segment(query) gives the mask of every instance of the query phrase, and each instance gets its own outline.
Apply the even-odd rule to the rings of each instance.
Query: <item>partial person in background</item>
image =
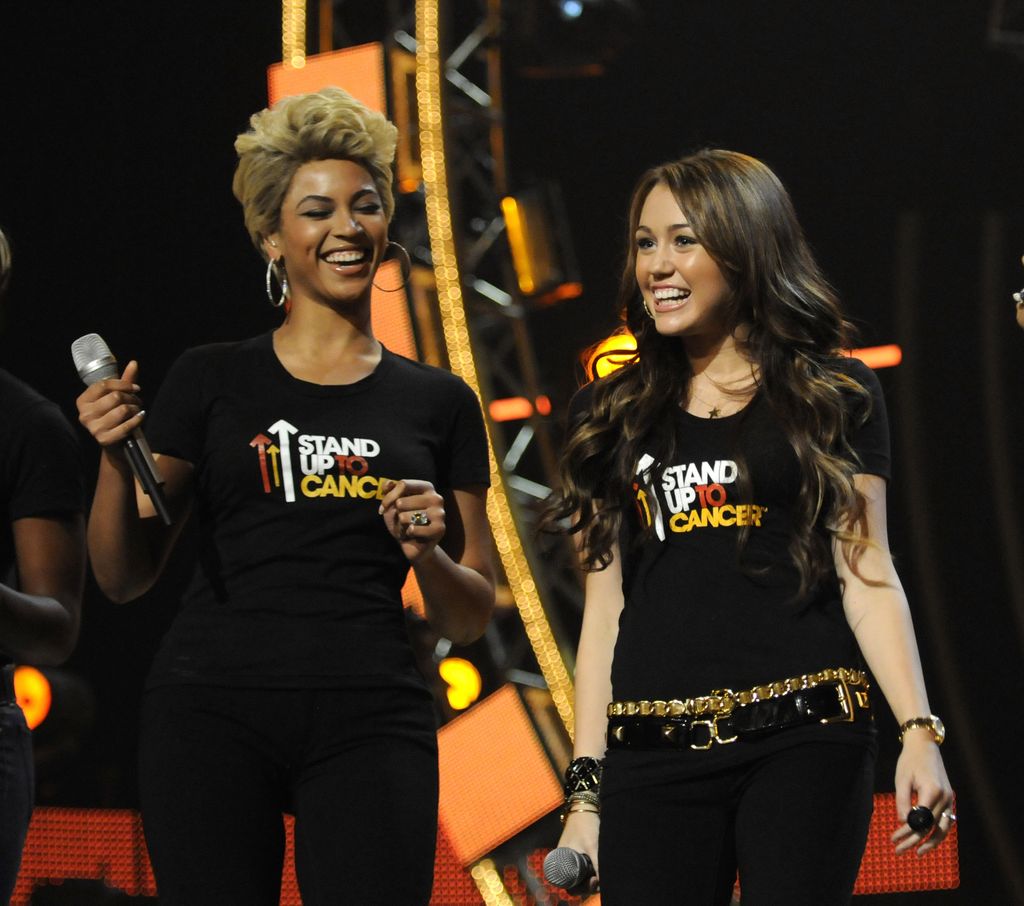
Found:
[[[848,325],[811,255],[784,187],[765,164],[733,151],[707,150],[646,172],[632,196],[621,301],[639,352],[624,368],[587,386],[574,400],[555,516],[570,520],[587,573],[585,610],[576,666],[576,755],[567,772],[567,818],[560,845],[588,854],[597,870],[604,906],[727,905],[738,871],[744,906],[835,906],[849,902],[866,841],[873,804],[875,741],[868,670],[898,720],[903,748],[896,770],[896,849],[925,852],[942,842],[955,820],[953,796],[938,748],[945,730],[930,710],[909,609],[889,552],[885,517],[890,457],[885,402],[873,371],[840,353],[849,345]]]
[[[120,443],[144,422],[134,361],[120,378],[94,384],[79,397],[80,419],[104,450],[89,525],[89,547],[99,587],[115,601],[133,600],[156,583],[183,523],[194,509],[200,535],[199,562],[181,609],[152,666],[143,705],[140,775],[143,819],[161,902],[178,906],[277,906],[284,854],[283,811],[294,813],[297,880],[305,906],[335,906],[340,903],[426,905],[432,890],[438,795],[436,728],[431,696],[418,672],[404,622],[401,588],[413,569],[434,631],[459,644],[481,636],[494,606],[494,585],[485,501],[490,476],[481,406],[470,388],[448,372],[405,359],[385,349],[371,331],[371,295],[378,266],[397,246],[386,236],[394,207],[391,169],[398,132],[391,123],[337,88],[288,98],[251,118],[251,129],[237,137],[234,186],[251,238],[267,264],[267,296],[285,313],[281,327],[255,338],[185,351],[164,380],[144,429],[163,476],[174,527],[166,528],[134,481]]]
[[[0,369],[0,650],[0,902],[7,903],[15,884],[33,803],[34,783],[31,736],[15,697],[13,679],[15,664],[56,665],[71,654],[78,636],[85,567],[84,498],[79,450],[73,430],[56,405],[4,370]],[[8,239],[0,229],[0,301],[2,305],[11,278],[12,256]]]
[[[1016,305],[1016,319],[1019,326],[1024,330],[1024,287],[1019,292],[1015,293],[1013,297]],[[1022,256],[1022,264],[1024,264],[1024,256]]]

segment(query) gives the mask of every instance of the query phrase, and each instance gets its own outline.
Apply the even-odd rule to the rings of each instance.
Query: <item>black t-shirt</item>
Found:
[[[296,379],[279,363],[269,333],[243,342],[211,345],[189,350],[175,363],[161,387],[145,429],[152,450],[193,463],[200,540],[198,565],[180,611],[151,670],[150,685],[180,682],[283,687],[418,683],[404,623],[400,591],[410,566],[377,511],[385,479],[429,479],[440,492],[489,484],[486,441],[479,403],[469,387],[450,373],[402,358],[386,350],[374,373],[350,385],[322,386]]]
[[[863,660],[844,614],[838,581],[833,573],[807,601],[795,601],[800,579],[788,549],[800,490],[800,470],[797,457],[766,397],[759,391],[744,409],[733,415],[708,420],[679,410],[675,461],[655,470],[649,456],[640,458],[621,542],[624,602],[612,667],[613,696],[617,700],[683,699],[727,688],[737,690],[830,667],[860,665]],[[839,368],[871,393],[869,419],[849,438],[862,472],[890,478],[889,434],[884,399],[875,374],[857,360],[841,359]],[[750,527],[741,557],[737,537],[742,524]],[[634,544],[641,524],[651,525],[651,536]],[[575,412],[589,406],[589,394],[580,393]],[[786,734],[792,742],[806,735],[800,731]],[[719,746],[715,757],[735,747]],[[812,736],[833,726],[809,729]]]
[[[4,370],[0,369],[0,514],[0,582],[14,588],[19,587],[11,523],[22,518],[72,515],[82,512],[84,495],[79,447],[73,430],[56,405]],[[10,662],[0,652],[0,665]]]

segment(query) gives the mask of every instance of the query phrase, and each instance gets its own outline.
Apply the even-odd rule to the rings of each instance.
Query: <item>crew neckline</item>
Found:
[[[278,356],[273,343],[274,329],[263,335],[261,344],[265,353],[269,356],[274,376],[285,383],[293,390],[307,396],[326,397],[348,396],[366,391],[379,382],[392,367],[394,356],[381,342],[381,358],[374,370],[364,377],[354,382],[345,384],[319,384],[296,377],[286,368]]]
[[[682,417],[686,420],[703,424],[710,424],[717,423],[722,424],[732,422],[747,413],[755,405],[762,395],[762,386],[759,385],[750,399],[744,406],[735,412],[729,414],[713,417],[696,415],[679,406],[679,411]]]

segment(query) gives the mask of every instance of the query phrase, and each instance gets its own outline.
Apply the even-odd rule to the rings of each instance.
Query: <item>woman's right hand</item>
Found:
[[[145,414],[141,406],[141,400],[138,395],[140,388],[135,382],[138,371],[138,363],[133,359],[125,368],[120,378],[105,379],[89,386],[76,400],[80,422],[104,449],[109,454],[122,455],[119,446],[142,422]]]
[[[595,872],[582,887],[572,891],[578,893],[582,890],[587,893],[595,893],[599,888],[598,843],[600,821],[598,813],[580,811],[571,813],[567,816],[563,830],[557,845],[572,849],[589,857]]]

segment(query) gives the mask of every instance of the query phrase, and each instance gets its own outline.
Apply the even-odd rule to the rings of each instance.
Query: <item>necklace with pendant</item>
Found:
[[[694,392],[691,387],[691,396],[706,407],[708,407],[708,418],[713,419],[719,417],[721,414],[720,406],[716,405],[712,406],[705,400]]]

